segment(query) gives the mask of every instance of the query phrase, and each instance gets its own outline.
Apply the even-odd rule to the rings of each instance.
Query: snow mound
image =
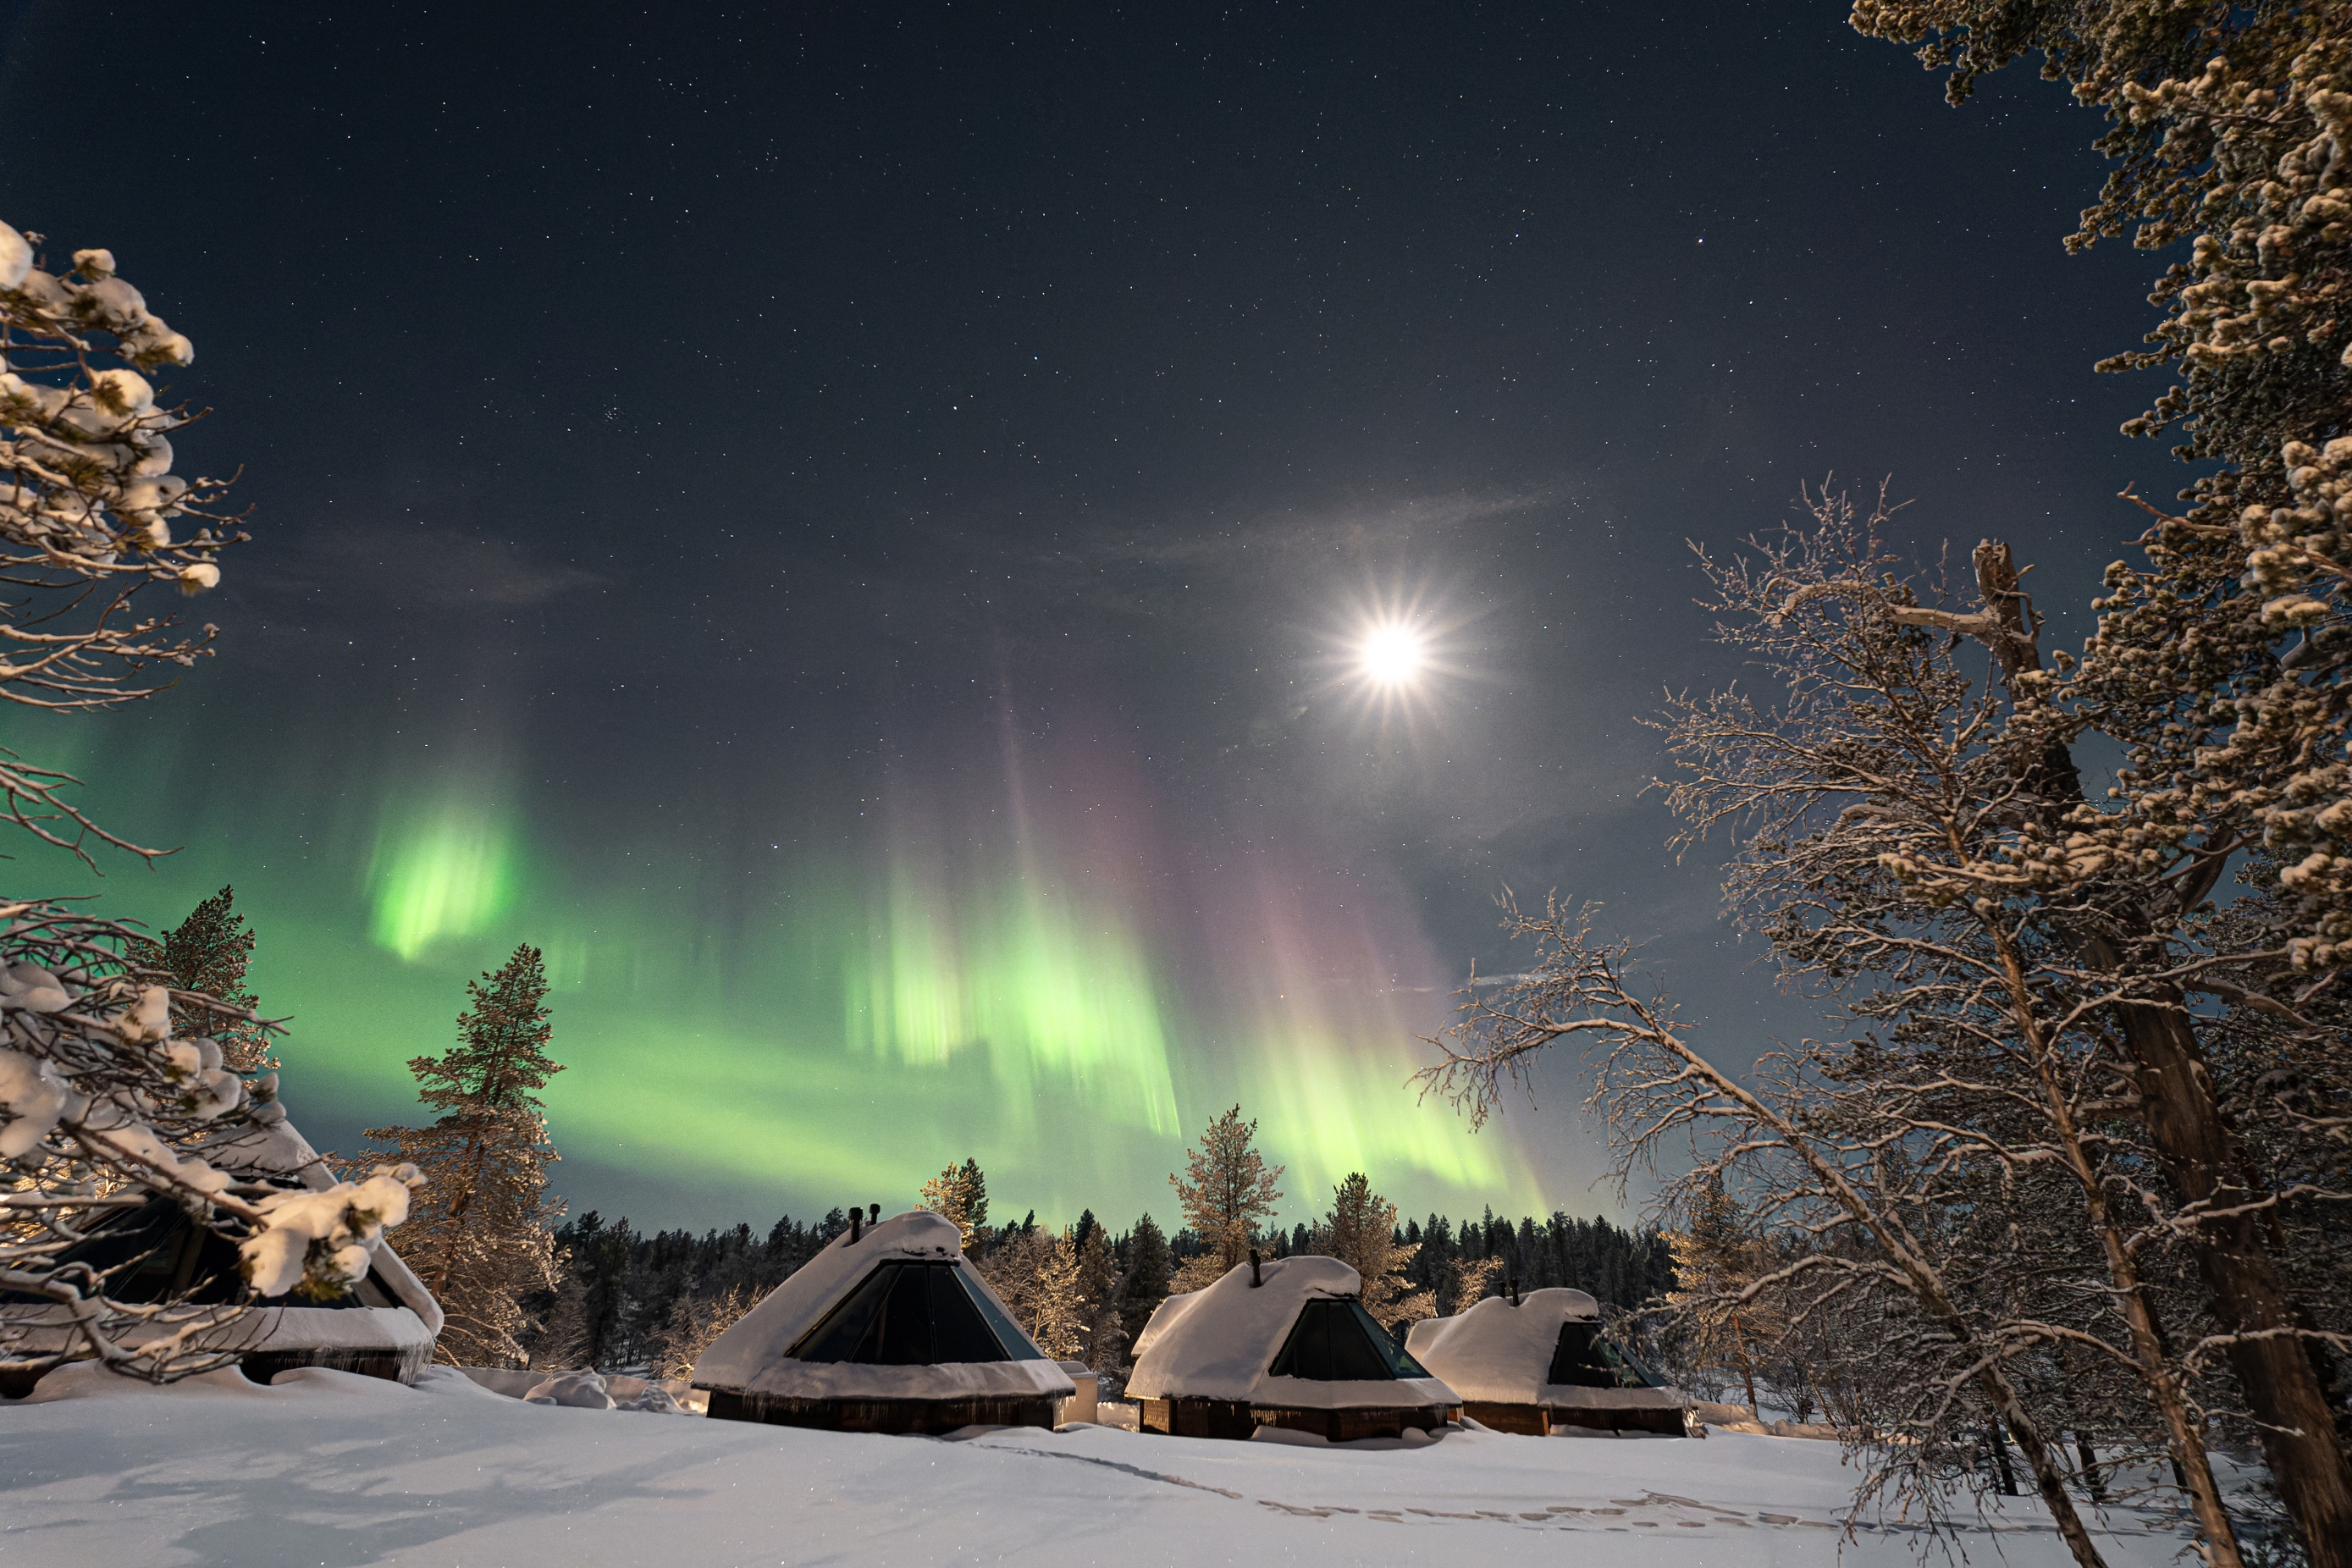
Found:
[[[1599,1333],[1599,1306],[1594,1298],[1580,1289],[1552,1288],[1528,1292],[1516,1302],[1506,1297],[1484,1298],[1455,1316],[1420,1321],[1407,1335],[1407,1351],[1471,1402],[1595,1408],[1642,1408],[1686,1405],[1690,1400],[1679,1390],[1662,1387],[1604,1387],[1557,1384],[1548,1381],[1564,1327],[1573,1322]]]
[[[1259,1265],[1261,1284],[1253,1284],[1251,1264],[1242,1264],[1202,1290],[1171,1297],[1159,1307],[1136,1344],[1134,1371],[1126,1386],[1129,1399],[1193,1398],[1246,1403],[1267,1407],[1315,1409],[1380,1408],[1459,1404],[1455,1391],[1437,1377],[1328,1381],[1272,1375],[1270,1369],[1307,1303],[1353,1298],[1361,1291],[1358,1271],[1335,1258],[1300,1255]]]
[[[573,1408],[609,1410],[616,1407],[603,1377],[593,1370],[561,1373],[546,1378],[532,1387],[523,1397],[528,1404],[558,1405]]]

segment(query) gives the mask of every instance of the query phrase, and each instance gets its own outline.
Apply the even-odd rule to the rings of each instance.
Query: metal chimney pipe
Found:
[[[873,1203],[869,1207],[867,1222],[869,1226],[878,1225],[879,1215],[879,1203]]]
[[[1260,1255],[1256,1248],[1251,1248],[1249,1255],[1252,1270],[1252,1288],[1257,1288],[1263,1285]]]
[[[863,1228],[864,1209],[854,1207],[849,1211],[850,1229],[849,1245],[855,1245],[861,1239]]]

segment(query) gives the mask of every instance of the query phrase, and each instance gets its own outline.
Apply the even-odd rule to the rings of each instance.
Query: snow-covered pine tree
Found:
[[[1759,1415],[1756,1370],[1765,1310],[1758,1302],[1740,1299],[1759,1273],[1759,1247],[1736,1201],[1726,1190],[1720,1171],[1707,1173],[1685,1205],[1687,1222],[1684,1229],[1667,1234],[1681,1287],[1666,1296],[1668,1306],[1677,1310],[1688,1355],[1702,1376],[1727,1367],[1739,1375],[1751,1415]]]
[[[1174,1263],[1166,1236],[1148,1213],[1139,1217],[1127,1242],[1127,1259],[1120,1288],[1120,1322],[1127,1346],[1132,1346],[1147,1326],[1153,1312],[1169,1295]]]
[[[986,1226],[988,1205],[984,1176],[975,1159],[968,1157],[961,1166],[950,1164],[921,1187],[919,1205],[950,1219],[961,1232],[963,1250],[971,1252],[975,1238]]]
[[[259,1005],[246,982],[257,938],[233,907],[233,888],[226,886],[199,903],[181,924],[165,933],[161,942],[142,942],[133,957],[142,967],[161,970],[176,990],[202,994],[251,1015]],[[174,1010],[174,1029],[186,1035],[209,1033],[221,1048],[224,1067],[243,1075],[277,1070],[281,1065],[271,1053],[267,1027],[256,1022],[185,1008]]]
[[[551,1035],[541,953],[525,943],[499,970],[467,984],[471,1006],[459,1018],[460,1044],[446,1055],[411,1059],[422,1102],[441,1114],[430,1126],[373,1129],[365,1136],[395,1145],[403,1158],[425,1172],[430,1185],[411,1217],[403,1253],[447,1315],[436,1356],[448,1364],[499,1365],[522,1361],[523,1297],[552,1288],[558,1280],[546,1167],[558,1157],[547,1136],[543,1106],[536,1094],[562,1067],[546,1054]]]
[[[1258,1233],[1259,1221],[1271,1216],[1282,1194],[1276,1184],[1286,1167],[1269,1166],[1253,1145],[1257,1121],[1241,1120],[1238,1103],[1210,1124],[1197,1148],[1187,1152],[1188,1177],[1170,1176],[1189,1226],[1208,1249],[1179,1269],[1174,1288],[1179,1292],[1202,1289],[1244,1260]]]
[[[88,1356],[114,1370],[163,1382],[236,1360],[229,1333],[250,1302],[136,1301],[112,1294],[121,1278],[58,1259],[110,1209],[165,1197],[236,1247],[253,1295],[337,1298],[363,1277],[383,1228],[404,1218],[415,1172],[390,1168],[314,1193],[237,1180],[240,1156],[284,1118],[272,1074],[247,1084],[229,1065],[215,1031],[259,1027],[245,1008],[169,984],[139,963],[144,937],[65,904],[0,898],[0,1384],[16,1389],[63,1359]],[[219,582],[218,552],[247,537],[224,510],[226,481],[176,477],[172,436],[202,416],[157,403],[149,376],[192,362],[190,343],[154,315],[102,248],[75,252],[71,268],[53,274],[34,252],[43,237],[0,226],[0,700],[56,714],[108,710],[156,694],[152,671],[208,658],[216,627],[185,631],[142,595],[160,585],[199,594]],[[95,866],[94,845],[152,859],[158,853],[100,827],[68,797],[73,776],[0,754],[0,820]],[[73,1336],[61,1349],[33,1352],[18,1331],[64,1321]]]
[[[1071,1230],[1066,1228],[1057,1237],[1037,1232],[1032,1242],[1038,1253],[1029,1295],[1029,1328],[1033,1337],[1047,1356],[1057,1361],[1075,1359],[1083,1352],[1091,1310],[1081,1291],[1079,1250]]]
[[[1360,1300],[1370,1316],[1402,1339],[1402,1327],[1435,1313],[1434,1297],[1412,1289],[1407,1272],[1420,1247],[1397,1239],[1398,1206],[1373,1192],[1364,1173],[1353,1173],[1336,1188],[1334,1206],[1312,1232],[1310,1246],[1356,1269],[1362,1281]]]

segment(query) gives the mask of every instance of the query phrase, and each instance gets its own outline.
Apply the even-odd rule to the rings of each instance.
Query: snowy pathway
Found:
[[[682,1417],[522,1405],[447,1375],[412,1390],[346,1374],[307,1371],[264,1390],[230,1373],[158,1393],[72,1369],[46,1381],[35,1402],[0,1406],[0,1568],[220,1564],[253,1568],[392,1563],[467,1568],[573,1568],[580,1564],[923,1564],[1006,1560],[1035,1565],[1460,1562],[1677,1564],[1677,1568],[1783,1563],[1835,1568],[1850,1478],[1828,1443],[1720,1434],[1706,1441],[1528,1438],[1461,1432],[1419,1447],[1350,1448],[1175,1439],[1106,1428],[1003,1430],[961,1441],[839,1435]],[[2059,1568],[2067,1559],[2034,1507],[2015,1505],[1969,1548],[2011,1568]],[[2105,1543],[2116,1568],[2170,1565],[2183,1540],[2119,1515]],[[1913,1563],[1909,1532],[1871,1527],[1845,1546],[1845,1565]]]

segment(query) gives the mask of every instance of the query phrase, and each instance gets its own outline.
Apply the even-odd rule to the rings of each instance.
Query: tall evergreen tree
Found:
[[[556,1266],[546,1167],[558,1157],[547,1137],[543,1106],[536,1094],[562,1067],[545,1053],[552,1033],[545,1001],[547,984],[540,951],[525,943],[499,970],[467,984],[472,1005],[459,1019],[460,1045],[445,1056],[414,1058],[408,1065],[420,1084],[420,1100],[441,1114],[430,1127],[373,1129],[366,1136],[396,1144],[401,1157],[423,1169],[428,1181],[404,1234],[404,1254],[447,1315],[436,1355],[453,1364],[499,1364],[521,1361],[522,1297],[553,1286]]]
[[[1434,1315],[1435,1298],[1428,1292],[1413,1290],[1407,1272],[1420,1247],[1400,1240],[1396,1226],[1398,1207],[1371,1190],[1367,1175],[1351,1173],[1335,1190],[1335,1205],[1312,1235],[1313,1247],[1356,1269],[1361,1279],[1361,1301],[1368,1313],[1392,1331],[1419,1319]]]
[[[1139,1218],[1128,1243],[1128,1261],[1120,1296],[1120,1318],[1128,1346],[1135,1342],[1160,1302],[1168,1297],[1174,1263],[1166,1236],[1148,1213]]]
[[[1285,1167],[1268,1166],[1253,1144],[1257,1121],[1242,1121],[1238,1103],[1209,1126],[1196,1149],[1187,1152],[1189,1179],[1170,1175],[1191,1228],[1206,1247],[1202,1255],[1187,1262],[1178,1275],[1177,1289],[1186,1291],[1205,1287],[1243,1261],[1256,1237],[1259,1220],[1271,1216],[1282,1194],[1276,1184]]]
[[[203,993],[231,1007],[251,1012],[258,1003],[246,983],[257,938],[233,909],[233,889],[226,886],[199,903],[180,925],[166,933],[160,942],[142,940],[131,955],[138,965],[164,972],[175,990]],[[224,1068],[242,1075],[275,1069],[280,1065],[270,1053],[267,1029],[257,1023],[176,1005],[171,1010],[173,1033],[182,1037],[211,1037],[221,1048]]]
[[[1127,1339],[1121,1317],[1120,1278],[1104,1226],[1094,1221],[1088,1209],[1074,1235],[1077,1257],[1076,1288],[1082,1309],[1081,1352],[1097,1372],[1111,1372],[1120,1363]]]
[[[1726,1190],[1719,1172],[1708,1174],[1689,1205],[1687,1229],[1668,1235],[1682,1288],[1665,1297],[1669,1305],[1681,1310],[1688,1326],[1695,1366],[1703,1375],[1723,1367],[1738,1373],[1751,1415],[1757,1414],[1756,1367],[1760,1340],[1766,1337],[1763,1308],[1738,1299],[1756,1277],[1759,1248],[1737,1201]]]
[[[961,1234],[963,1250],[971,1251],[974,1239],[986,1225],[988,1206],[984,1177],[975,1159],[968,1157],[960,1167],[951,1163],[920,1188],[920,1206],[954,1221]]]
[[[1057,1237],[1035,1237],[1033,1245],[1038,1259],[1032,1288],[1030,1325],[1033,1336],[1048,1356],[1057,1360],[1073,1359],[1084,1352],[1086,1332],[1089,1325],[1089,1310],[1081,1294],[1079,1250],[1070,1231],[1066,1230]]]

